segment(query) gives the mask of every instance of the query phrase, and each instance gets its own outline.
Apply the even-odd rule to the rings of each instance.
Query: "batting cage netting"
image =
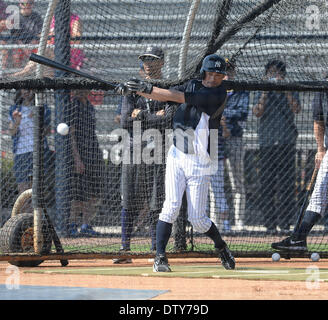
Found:
[[[211,176],[207,204],[203,209],[217,226],[235,256],[268,256],[272,254],[271,243],[290,235],[306,198],[306,188],[313,174],[317,148],[314,132],[314,120],[324,120],[318,109],[326,99],[327,85],[327,8],[326,1],[280,0],[62,0],[56,1],[32,0],[0,1],[0,45],[1,59],[0,102],[1,149],[0,246],[1,257],[19,265],[37,265],[43,260],[21,261],[34,254],[51,259],[52,253],[76,257],[141,257],[154,254],[157,221],[165,199],[165,164],[167,152],[172,142],[172,120],[178,104],[134,99],[135,109],[143,109],[136,115],[113,90],[116,85],[132,78],[147,79],[156,85],[168,88],[199,76],[201,64],[206,55],[216,53],[228,60],[228,78],[223,82],[228,91],[228,98],[217,140],[218,147],[217,172]],[[187,218],[188,207],[185,195],[167,248],[170,254],[211,255],[214,248],[210,239],[194,230]],[[327,251],[327,236],[328,220],[323,216],[308,236],[308,249],[324,255]],[[43,65],[29,59],[32,54],[36,54],[85,73],[99,81]]]

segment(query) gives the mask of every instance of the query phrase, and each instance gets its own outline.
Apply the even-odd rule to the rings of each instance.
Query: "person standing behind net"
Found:
[[[231,90],[227,92],[227,103],[223,115],[226,120],[227,127],[230,132],[230,136],[225,139],[226,163],[232,191],[235,221],[234,222],[238,230],[242,229],[244,220],[246,197],[244,177],[244,161],[245,151],[243,141],[243,132],[246,126],[249,104],[249,92],[243,90],[239,91]],[[236,68],[233,62],[226,59],[227,63],[227,75],[225,80],[235,80]]]
[[[33,10],[34,4],[34,0],[19,0],[19,28],[10,28],[10,34],[11,38],[10,43],[19,45],[20,44],[38,44],[40,35],[42,30],[43,20],[39,14]],[[11,57],[11,62],[13,68],[21,68],[26,64],[31,53],[37,53],[37,48],[33,49],[23,48],[17,48],[7,51],[3,60],[3,67],[8,67],[9,59]]]
[[[34,118],[35,96],[34,92],[20,88],[15,95],[14,103],[9,110],[9,132],[13,141],[12,149],[14,156],[14,164],[13,168],[18,188],[19,195],[26,190],[32,188],[33,166],[34,136]],[[51,158],[51,154],[46,137],[44,140],[44,153],[45,169],[46,173],[50,168]],[[46,104],[44,110],[45,135],[51,134],[50,133],[51,111]],[[31,207],[25,211],[33,212]]]
[[[275,232],[278,225],[282,231],[288,232],[290,227],[292,215],[296,207],[295,189],[296,191],[296,141],[298,133],[295,122],[295,114],[299,113],[301,109],[298,93],[284,92],[274,92],[259,92],[255,97],[253,111],[256,117],[260,118],[259,125],[259,166],[260,192],[258,196],[264,222],[264,224],[269,232]],[[265,79],[274,82],[283,80],[286,75],[286,64],[279,60],[270,60],[265,67]]]
[[[142,158],[139,163],[134,163],[133,154],[140,148],[146,147],[147,142],[140,145],[133,143],[133,133],[141,133],[155,125],[157,121],[161,122],[165,112],[165,103],[150,100],[140,96],[132,95],[123,98],[121,114],[121,125],[123,129],[127,129],[130,135],[130,144],[127,149],[129,149],[129,158],[132,163],[128,164],[123,162],[122,167],[122,200],[121,223],[122,230],[121,247],[121,251],[130,251],[131,237],[133,229],[134,221],[140,212],[144,211],[148,212],[154,209],[150,202],[154,195],[153,184],[149,179],[152,171],[154,180],[156,175],[153,166],[144,164]],[[150,46],[146,50],[138,59],[142,61],[143,71],[142,76],[147,79],[162,79],[162,70],[164,63],[164,53],[162,49]],[[154,223],[150,223],[152,243],[152,249],[155,250],[155,232]],[[123,259],[119,258],[112,261],[116,264],[123,263],[131,263],[132,259]],[[139,123],[141,132],[134,131],[134,125]],[[154,201],[153,205],[156,205],[156,195]],[[149,216],[154,215],[152,211]],[[149,220],[154,221],[154,219]]]
[[[224,174],[225,148],[224,144],[226,139],[230,136],[231,133],[226,124],[226,120],[222,115],[220,126],[218,130],[218,169],[215,174],[212,175],[209,190],[209,201],[210,199],[209,208],[210,217],[220,231],[221,228],[224,233],[229,233],[231,229],[229,221],[229,207],[226,199],[226,195],[224,187]]]
[[[182,85],[169,89],[158,88],[145,81],[131,80],[117,87],[117,92],[124,95],[134,93],[154,100],[175,102],[180,104],[174,115],[173,122],[174,136],[173,143],[168,152],[165,177],[165,200],[157,223],[156,236],[156,254],[153,267],[154,272],[171,272],[166,253],[166,249],[171,233],[173,224],[178,216],[184,192],[186,191],[188,209],[188,219],[196,232],[203,233],[212,240],[223,265],[225,269],[235,269],[235,260],[215,225],[206,214],[206,206],[210,177],[217,165],[211,158],[209,147],[214,147],[214,158],[217,158],[215,145],[209,141],[211,129],[218,129],[225,104],[226,96],[226,91],[221,84],[226,72],[226,64],[224,59],[216,54],[212,54],[205,57],[202,63],[201,74],[202,80],[193,79]],[[213,131],[217,134],[217,130]]]
[[[317,176],[314,188],[310,199],[299,228],[294,230],[291,236],[279,242],[271,243],[272,249],[290,251],[307,251],[307,237],[313,227],[326,213],[328,197],[328,153],[326,152],[328,139],[328,123],[327,119],[328,113],[328,98],[326,92],[317,92],[314,97],[312,107],[313,105],[314,134],[317,146],[317,151],[315,157],[315,169],[319,170]]]
[[[78,38],[82,36],[83,27],[81,18],[77,14],[71,13],[70,18],[70,36],[72,40],[70,42],[71,45],[78,44],[82,41]],[[70,66],[80,71],[86,59],[86,57],[82,49],[71,47],[70,52]],[[55,43],[55,34],[54,36],[55,28],[55,17],[53,17],[50,28],[49,33],[50,38],[47,43],[48,45],[46,48],[44,55],[50,59],[54,59],[54,50],[53,46]],[[36,71],[37,64],[33,61],[29,61],[22,70],[19,71],[12,74],[6,74],[6,76],[13,78],[25,77],[30,75]],[[53,68],[45,67],[43,76],[53,77],[54,73]]]
[[[7,20],[8,14],[6,12],[7,4],[2,0],[0,0],[0,33],[6,30],[7,28]]]
[[[7,5],[3,0],[0,0],[0,34],[8,29],[7,23],[8,21],[7,19],[9,15],[9,14],[6,13]],[[4,61],[6,56],[8,51],[4,49],[2,51],[1,49],[2,58]],[[6,43],[6,41],[2,40],[0,40],[0,44],[3,45],[7,44]],[[4,66],[4,62],[3,60],[2,63],[3,68]]]
[[[88,101],[89,90],[73,90],[71,102],[65,113],[69,127],[69,136],[71,160],[70,169],[71,167],[71,206],[69,230],[69,235],[73,237],[78,236],[96,236],[101,235],[90,226],[96,212],[98,201],[102,199],[103,195],[104,179],[104,166],[103,155],[100,149],[98,139],[96,133],[96,124],[95,107]],[[78,230],[79,218],[80,214],[82,217],[82,224],[80,228],[80,233]]]

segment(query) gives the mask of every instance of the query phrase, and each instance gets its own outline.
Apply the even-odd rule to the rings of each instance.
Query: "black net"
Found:
[[[114,84],[133,78],[146,78],[165,86],[177,84],[199,75],[200,64],[206,54],[218,52],[235,66],[235,73],[224,83],[229,91],[227,106],[223,114],[225,122],[219,134],[218,172],[211,177],[206,211],[236,255],[267,255],[271,253],[271,243],[291,234],[298,214],[304,202],[307,185],[312,175],[317,147],[313,128],[313,110],[326,95],[325,18],[326,3],[322,1],[312,5],[303,1],[232,1],[226,0],[188,1],[158,0],[146,1],[26,1],[7,3],[12,8],[2,18],[10,22],[0,35],[2,56],[1,103],[1,225],[2,252],[16,253],[24,244],[13,245],[6,240],[21,220],[10,218],[18,196],[33,186],[33,205],[29,197],[19,209],[19,213],[31,213],[35,207],[45,208],[56,228],[65,251],[69,253],[117,253],[123,248],[135,255],[153,253],[155,246],[155,227],[165,199],[165,183],[166,155],[171,142],[172,118],[178,105],[134,98],[127,104],[105,84],[79,77],[29,61],[30,53],[36,53]],[[213,241],[194,230],[187,218],[188,207],[184,196],[167,250],[171,252],[208,252],[213,250]],[[308,239],[308,249],[327,253],[325,237],[328,223],[324,217],[315,225]],[[34,228],[28,215],[27,226],[16,238],[34,242],[25,231]],[[57,131],[58,124],[67,124],[69,133],[64,134]],[[159,61],[154,67],[151,60],[138,59],[144,54]],[[52,250],[46,242],[41,249]],[[143,109],[138,115],[132,109]],[[35,250],[30,242],[29,250]]]

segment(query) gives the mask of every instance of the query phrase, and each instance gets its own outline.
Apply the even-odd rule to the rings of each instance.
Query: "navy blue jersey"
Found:
[[[178,107],[173,119],[173,128],[175,131],[174,142],[175,146],[185,153],[203,153],[207,150],[209,153],[209,145],[208,141],[204,141],[205,137],[201,132],[203,130],[218,129],[220,126],[220,122],[227,94],[225,89],[222,85],[214,88],[208,88],[203,85],[201,80],[192,80],[184,84],[173,88],[174,89],[185,93],[185,102]],[[183,149],[179,147],[177,141],[180,137],[185,141]],[[205,139],[209,139],[209,133]]]

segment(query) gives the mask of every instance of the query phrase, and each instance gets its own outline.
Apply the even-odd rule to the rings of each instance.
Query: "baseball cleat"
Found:
[[[279,242],[273,243],[271,245],[272,248],[277,250],[294,251],[307,251],[307,245],[306,240],[299,240],[293,239],[292,235],[291,237],[287,237],[287,238]]]
[[[130,258],[114,258],[113,260],[112,258],[113,264],[128,264],[132,263],[132,259]],[[120,249],[120,252],[130,252],[130,249],[124,249],[122,246]]]
[[[128,264],[132,263],[132,259],[128,258],[116,258],[112,260],[113,262],[113,264]]]
[[[227,245],[224,245],[223,248],[217,250],[219,257],[224,268],[228,270],[232,270],[235,269],[235,260],[232,254]]]
[[[153,272],[171,272],[171,270],[169,266],[167,257],[164,255],[156,255],[154,261],[153,268]]]

